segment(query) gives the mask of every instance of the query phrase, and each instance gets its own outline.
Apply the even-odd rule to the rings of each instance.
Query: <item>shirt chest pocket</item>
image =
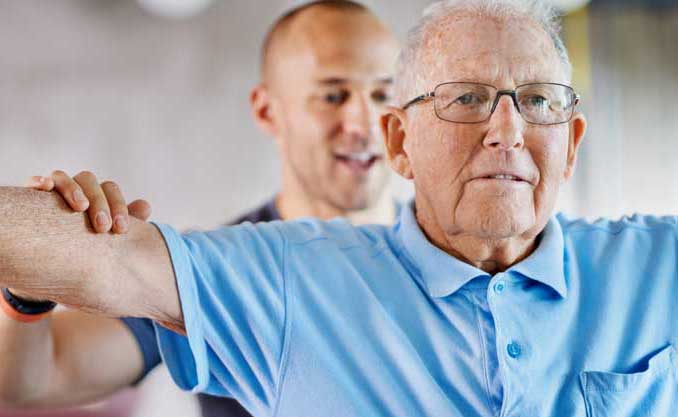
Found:
[[[626,374],[591,371],[582,372],[580,376],[587,409],[587,417],[673,417],[678,416],[678,353],[675,347],[670,345],[659,352],[650,359],[647,370],[638,373]]]

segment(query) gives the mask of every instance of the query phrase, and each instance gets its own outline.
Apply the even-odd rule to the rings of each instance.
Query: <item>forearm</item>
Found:
[[[87,219],[83,214],[71,212],[58,195],[21,188],[0,187],[0,286],[11,287],[41,299],[48,299],[90,312],[114,316],[130,316],[151,318],[177,327],[182,325],[181,312],[169,255],[159,232],[150,224],[133,220],[126,235],[96,234],[92,232]]]
[[[120,320],[103,318],[73,311],[55,313],[52,317],[36,323],[27,324],[14,321],[0,314],[0,355],[3,359],[3,365],[0,369],[0,404],[15,407],[56,406],[72,406],[101,399],[129,385],[137,379],[143,368],[143,358],[135,338]]]
[[[19,322],[0,314],[0,356],[3,360],[3,364],[0,368],[0,402],[4,404],[18,405],[43,395],[51,377],[51,360],[53,349],[53,343],[50,330],[51,324],[50,318],[34,323],[28,324]]]

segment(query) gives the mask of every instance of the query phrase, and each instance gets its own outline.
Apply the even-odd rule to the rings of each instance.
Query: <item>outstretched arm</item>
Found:
[[[13,187],[0,187],[0,286],[12,288],[39,299],[49,299],[62,304],[90,312],[112,316],[146,317],[160,322],[171,328],[183,329],[183,321],[171,263],[163,238],[153,225],[131,218],[128,233],[123,235],[95,234],[85,214],[72,212],[58,194]]]
[[[0,356],[5,360],[0,368],[0,404],[16,407],[51,406],[72,406],[100,399],[116,391],[129,386],[138,378],[144,368],[143,356],[136,339],[121,320],[92,315],[77,311],[60,311],[34,323],[22,323],[0,313]],[[32,177],[27,185],[35,189],[59,193],[75,212],[86,212],[94,224],[97,213],[104,213],[104,218],[117,220],[95,228],[98,233],[126,233],[129,215],[145,221],[150,215],[150,205],[142,200],[136,200],[128,206],[118,185],[110,181],[99,184],[94,174],[84,171],[72,178],[62,171],[56,171],[49,177]],[[12,288],[11,293],[30,299],[31,295]]]

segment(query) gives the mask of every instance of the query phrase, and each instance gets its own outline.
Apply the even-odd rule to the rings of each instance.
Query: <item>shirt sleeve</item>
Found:
[[[143,359],[143,369],[141,373],[132,385],[136,385],[148,375],[156,366],[160,364],[161,360],[154,328],[152,321],[147,319],[131,318],[121,318],[122,323],[128,327],[134,337],[142,353]]]
[[[174,269],[187,335],[181,336],[156,324],[156,331],[161,354],[175,382],[182,389],[235,398],[250,410],[271,410],[275,402],[282,355],[285,326],[285,288],[283,278],[284,239],[273,223],[256,225],[248,224],[224,228],[211,232],[196,232],[180,235],[172,228],[161,224],[157,225],[166,242]]]

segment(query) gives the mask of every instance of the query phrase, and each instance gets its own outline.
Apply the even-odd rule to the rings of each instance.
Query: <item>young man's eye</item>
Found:
[[[378,90],[373,92],[372,91],[371,97],[373,101],[377,103],[382,104],[390,102],[392,97],[391,96],[388,92],[382,90]]]
[[[335,105],[340,105],[347,101],[349,97],[349,93],[346,91],[340,91],[328,93],[323,96],[323,100],[327,103]]]

